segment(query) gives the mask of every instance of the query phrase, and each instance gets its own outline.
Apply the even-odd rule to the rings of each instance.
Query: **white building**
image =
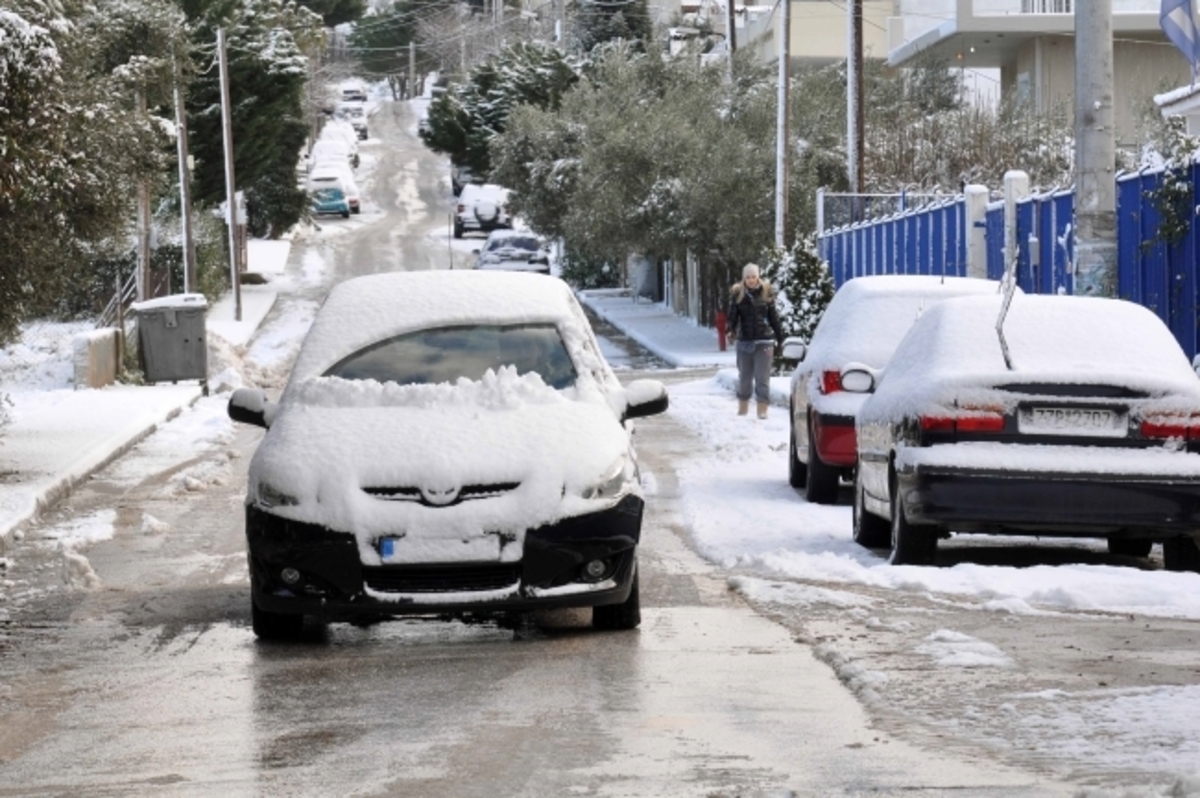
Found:
[[[897,14],[888,20],[888,65],[909,67],[922,53],[941,57],[964,69],[998,69],[1000,90],[1007,96],[1012,94],[1038,112],[1061,106],[1073,117],[1074,87],[1074,4],[1091,0],[897,0]],[[1188,62],[1163,34],[1159,24],[1160,0],[1113,0],[1113,55],[1115,123],[1118,146],[1135,146],[1138,116],[1153,109],[1152,97],[1190,80]]]

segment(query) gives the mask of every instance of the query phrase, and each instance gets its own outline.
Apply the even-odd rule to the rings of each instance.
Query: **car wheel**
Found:
[[[453,230],[453,237],[456,239],[461,239],[463,236],[463,228],[461,224],[455,223]]]
[[[893,565],[929,565],[933,563],[936,554],[937,542],[936,530],[931,527],[910,524],[906,519],[899,493],[898,480],[893,476],[891,484],[891,552],[888,562]]]
[[[1163,541],[1163,554],[1164,568],[1169,571],[1180,572],[1200,572],[1200,547],[1191,536],[1182,536],[1167,539]]]
[[[629,630],[637,628],[640,623],[639,574],[635,569],[630,593],[628,597],[623,603],[610,605],[599,606],[593,607],[593,627],[599,630]]]
[[[816,447],[811,424],[808,428],[809,434],[809,458],[806,471],[806,498],[810,503],[821,504],[834,504],[837,499],[839,469],[828,465],[821,460]]]
[[[352,214],[359,214],[361,211],[361,207],[359,206],[351,209]]]
[[[888,547],[891,538],[890,525],[887,521],[865,510],[864,489],[861,478],[856,478],[853,511],[853,540],[861,546],[874,549]],[[861,466],[857,471],[861,474]]]
[[[1108,538],[1107,543],[1108,550],[1111,554],[1139,558],[1145,558],[1150,554],[1154,541],[1147,539]]]
[[[255,635],[262,640],[277,641],[297,640],[301,635],[303,628],[303,615],[297,614],[285,614],[270,612],[261,609],[252,602],[252,625]]]
[[[350,213],[349,211],[342,211],[340,215],[344,218],[349,218],[351,214]]]
[[[788,474],[789,484],[794,488],[801,488],[806,486],[807,478],[807,468],[805,464],[799,461],[796,448],[796,443],[794,425],[794,421],[790,432]]]

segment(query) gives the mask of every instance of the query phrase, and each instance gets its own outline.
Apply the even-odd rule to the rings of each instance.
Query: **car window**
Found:
[[[523,324],[519,325],[483,325],[436,328],[412,332],[374,344],[346,357],[331,368],[323,375],[352,380],[372,380],[402,384],[433,384],[456,381],[461,378],[479,381],[487,370],[506,365],[516,366],[518,374],[537,373],[545,383],[559,390],[575,384],[577,373],[557,328],[552,324]]]

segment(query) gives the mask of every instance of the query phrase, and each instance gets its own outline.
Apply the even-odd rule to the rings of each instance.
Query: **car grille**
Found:
[[[420,503],[426,506],[453,506],[465,501],[491,498],[503,495],[514,490],[520,486],[519,481],[510,483],[500,483],[469,485],[462,487],[453,501],[443,504],[435,504],[427,501],[419,487],[407,486],[384,486],[364,487],[362,491],[377,499],[387,501],[407,501]]]
[[[427,593],[481,591],[498,590],[517,584],[520,578],[520,563],[485,563],[430,566],[403,566],[363,567],[364,582],[370,589],[381,592],[402,593]]]

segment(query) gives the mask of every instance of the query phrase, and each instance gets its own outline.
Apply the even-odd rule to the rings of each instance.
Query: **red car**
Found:
[[[807,501],[829,505],[837,501],[839,478],[852,479],[857,460],[856,415],[870,393],[844,390],[843,375],[846,371],[873,372],[884,367],[898,344],[927,305],[950,297],[999,292],[999,282],[969,278],[897,275],[857,277],[845,283],[836,293],[819,324],[809,344],[795,338],[784,341],[782,357],[797,364],[791,380],[789,467],[789,484],[806,489]]]

